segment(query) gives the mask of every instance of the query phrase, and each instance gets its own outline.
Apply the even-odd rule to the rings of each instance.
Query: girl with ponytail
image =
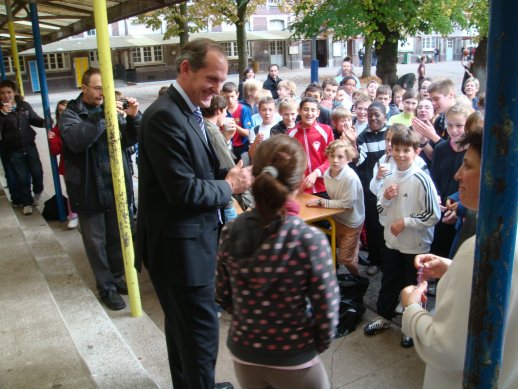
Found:
[[[219,305],[232,316],[227,343],[233,357],[236,375],[242,388],[263,387],[329,388],[328,378],[318,355],[328,348],[338,320],[339,293],[329,244],[324,234],[317,229],[307,225],[298,215],[300,206],[295,197],[302,185],[306,163],[305,152],[297,141],[285,135],[276,135],[263,142],[257,148],[254,155],[253,174],[255,178],[252,190],[256,203],[256,208],[241,215],[223,228],[219,249],[216,282],[216,299]]]

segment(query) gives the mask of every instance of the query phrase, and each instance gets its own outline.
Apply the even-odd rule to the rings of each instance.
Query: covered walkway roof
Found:
[[[95,28],[94,11],[94,0],[36,0],[37,5],[42,44],[54,42]],[[148,12],[181,2],[180,0],[106,0],[108,19],[110,23]],[[5,0],[5,2],[11,1],[11,6],[17,41],[18,45],[22,50],[31,48],[35,45],[32,36],[32,28],[29,10],[29,0]],[[3,1],[0,5],[0,44],[4,47],[10,46],[7,14],[5,4]]]

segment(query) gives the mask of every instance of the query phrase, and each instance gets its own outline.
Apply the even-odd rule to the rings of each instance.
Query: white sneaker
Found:
[[[24,206],[22,211],[23,215],[31,215],[33,213],[33,209],[32,206]]]
[[[33,199],[33,204],[34,206],[38,206],[39,205],[39,201],[41,197],[41,193],[37,194],[34,194]]]
[[[381,330],[389,328],[391,325],[391,321],[387,320],[382,317],[378,317],[378,318],[374,320],[368,324],[364,327],[364,333],[367,335],[372,335],[376,334]]]
[[[70,219],[69,220],[67,224],[67,228],[69,229],[73,229],[77,228],[79,221],[77,217],[76,218]]]

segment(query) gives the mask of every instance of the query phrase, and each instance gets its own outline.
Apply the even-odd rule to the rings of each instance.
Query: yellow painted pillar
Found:
[[[127,286],[128,286],[131,315],[135,317],[141,316],[142,312],[137,274],[134,265],[134,251],[129,216],[122,158],[122,154],[116,107],[115,92],[112,69],[111,53],[108,27],[107,8],[105,0],[94,0],[94,12],[97,41],[104,99],[105,118],[107,129],[112,175],[121,241]]]
[[[8,26],[10,37],[11,46],[11,50],[15,68],[17,84],[18,88],[18,93],[23,96],[24,95],[24,91],[22,78],[20,65],[18,52],[16,38],[11,6],[11,0],[5,0],[5,4],[6,12],[8,20]]]

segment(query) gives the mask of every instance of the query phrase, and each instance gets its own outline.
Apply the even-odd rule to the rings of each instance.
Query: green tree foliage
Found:
[[[455,22],[461,27],[467,27],[471,25],[466,13],[468,5],[477,6],[480,1],[472,0],[316,0],[285,0],[286,4],[292,8],[295,15],[295,22],[290,26],[296,38],[308,39],[318,34],[323,28],[332,31],[337,41],[357,36],[365,36],[374,41],[378,58],[377,74],[384,82],[392,85],[397,78],[396,71],[398,40],[404,40],[408,36],[415,36],[421,33],[428,34],[434,31],[445,35],[451,32]]]
[[[141,15],[137,19],[139,23],[143,23],[154,30],[158,30],[162,28],[162,21],[165,20],[167,26],[164,35],[164,39],[168,39],[175,36],[180,36],[182,47],[188,40],[188,34],[201,31],[206,28],[210,21],[213,25],[218,25],[223,23],[234,24],[236,27],[236,37],[238,52],[238,70],[241,75],[248,64],[246,30],[245,28],[248,17],[255,12],[257,6],[265,4],[265,0],[236,0],[224,1],[196,0],[190,2],[173,5],[159,10]]]

